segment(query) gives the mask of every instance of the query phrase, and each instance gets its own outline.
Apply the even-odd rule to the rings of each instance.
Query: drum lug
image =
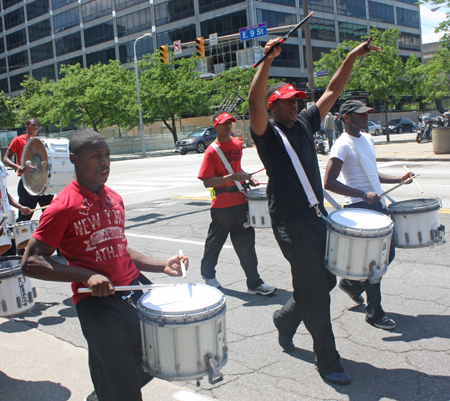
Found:
[[[209,382],[210,384],[214,384],[218,382],[223,380],[223,375],[219,370],[217,364],[217,363],[214,359],[212,353],[207,353],[205,356],[205,362],[208,367],[208,376]]]
[[[22,304],[21,299],[20,297],[16,297],[16,299],[17,305],[19,309],[22,308]]]
[[[409,236],[407,232],[405,232],[405,243],[408,245],[410,241],[409,240]]]
[[[420,243],[421,245],[423,241],[423,240],[421,231],[419,231],[418,234],[418,239]]]
[[[33,301],[33,295],[31,291],[29,292],[28,293],[28,298],[30,303],[34,302]]]
[[[33,286],[32,291],[34,298],[37,298],[37,291],[35,287],[34,288]]]
[[[6,301],[2,300],[1,303],[3,312],[7,312],[7,306]]]

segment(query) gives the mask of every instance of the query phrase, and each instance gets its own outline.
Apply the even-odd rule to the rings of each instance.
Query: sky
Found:
[[[441,22],[445,20],[446,16],[446,12],[450,9],[446,7],[442,7],[433,13],[430,9],[437,6],[429,6],[421,5],[420,8],[421,15],[422,35],[422,43],[428,43],[437,42],[443,34],[441,33],[436,34],[434,31],[435,27]]]

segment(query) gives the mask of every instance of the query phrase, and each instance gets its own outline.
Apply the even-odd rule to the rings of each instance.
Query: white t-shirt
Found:
[[[8,216],[3,224],[4,226],[6,221],[9,225],[14,223],[14,215],[11,207],[9,201],[7,194],[7,180],[8,172],[4,164],[0,160],[0,181],[1,179],[0,186],[0,221],[2,218],[4,213],[7,214],[12,214],[13,221],[8,221],[11,220],[11,216]]]
[[[379,179],[374,146],[374,141],[371,135],[366,133],[360,132],[360,138],[353,137],[344,131],[341,136],[335,141],[330,152],[330,158],[336,158],[342,161],[343,164],[340,175],[342,183],[352,188],[367,192],[375,192],[361,165],[354,151],[349,143],[351,140],[359,154],[361,159],[365,164],[366,169],[371,177],[376,187],[375,190],[379,195],[382,191]],[[345,205],[361,202],[361,198],[350,197],[346,196],[344,201]]]

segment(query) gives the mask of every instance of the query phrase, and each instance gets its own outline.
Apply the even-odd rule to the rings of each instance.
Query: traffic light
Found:
[[[161,61],[163,64],[167,64],[168,62],[168,50],[166,45],[162,45],[161,47],[160,45],[160,53]]]
[[[197,56],[201,57],[199,58],[204,58],[205,56],[204,50],[203,37],[199,37],[201,38],[196,38],[196,42]]]

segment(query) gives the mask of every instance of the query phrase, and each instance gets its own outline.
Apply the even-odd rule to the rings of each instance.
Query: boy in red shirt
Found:
[[[75,167],[76,178],[62,190],[41,216],[40,225],[29,242],[22,260],[22,271],[24,275],[50,281],[72,282],[73,298],[83,333],[88,343],[90,371],[98,401],[142,401],[140,388],[153,378],[142,369],[142,360],[140,322],[135,308],[122,298],[123,293],[115,293],[114,286],[138,284],[140,280],[146,280],[139,271],[160,272],[173,276],[181,276],[180,258],[187,264],[185,256],[174,256],[165,261],[155,259],[128,248],[125,233],[124,204],[119,194],[105,186],[110,170],[110,149],[102,136],[93,130],[75,132],[69,143],[70,159]],[[67,266],[59,263],[50,257],[58,247],[67,262]],[[76,291],[81,287],[87,287],[92,290],[92,294],[80,294]],[[142,291],[135,291],[131,298],[135,302],[142,295]]]
[[[241,162],[243,147],[242,142],[231,136],[232,123],[235,119],[225,112],[220,111],[213,114],[213,125],[217,133],[217,137],[214,142],[221,150],[233,170],[232,174],[228,172],[213,144],[207,148],[200,170],[198,178],[203,181],[205,188],[215,188],[216,196],[211,203],[211,215],[212,219],[205,244],[204,254],[201,264],[201,274],[207,285],[218,288],[222,286],[216,278],[216,266],[220,252],[229,234],[233,245],[247,278],[248,293],[253,294],[268,295],[274,292],[277,288],[265,284],[259,275],[257,268],[258,263],[255,248],[255,231],[253,227],[243,228],[247,220],[248,204],[244,192],[240,191],[235,182],[249,181],[250,186],[258,186],[257,181],[241,169]]]

